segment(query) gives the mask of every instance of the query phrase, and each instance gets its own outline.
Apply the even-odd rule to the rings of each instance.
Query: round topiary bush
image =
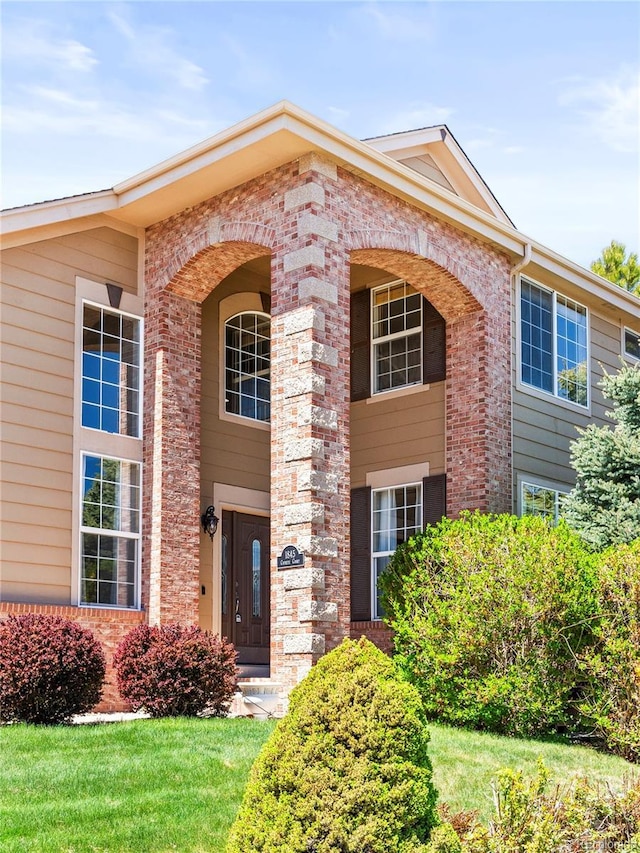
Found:
[[[73,715],[89,711],[101,698],[106,666],[102,647],[91,632],[75,622],[53,615],[25,614],[11,617],[0,623],[0,720],[7,722],[24,722],[38,724],[54,724],[68,721]]]
[[[226,853],[331,853],[342,850],[351,853],[418,853],[423,850],[437,819],[435,807],[436,796],[427,748],[429,738],[420,697],[414,687],[401,680],[391,659],[364,638],[357,642],[346,640],[337,649],[324,656],[291,694],[288,714],[279,723],[254,763],[241,807],[230,834]]]
[[[225,716],[237,686],[236,652],[233,645],[198,627],[170,624],[161,626],[140,625],[127,634],[118,647],[114,656],[114,664],[119,692],[134,710],[143,709],[153,717],[196,716],[205,712],[212,716]]]

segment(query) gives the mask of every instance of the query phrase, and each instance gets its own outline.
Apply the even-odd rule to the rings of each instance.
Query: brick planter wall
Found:
[[[77,622],[84,628],[91,630],[103,647],[107,662],[106,680],[101,701],[93,710],[103,712],[127,710],[127,706],[120,697],[116,687],[115,674],[112,667],[112,660],[116,647],[125,635],[144,620],[144,614],[140,611],[128,611],[96,608],[0,602],[0,621],[10,615],[18,616],[27,613],[58,616]]]

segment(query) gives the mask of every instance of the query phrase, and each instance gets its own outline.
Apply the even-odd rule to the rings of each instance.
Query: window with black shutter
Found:
[[[446,332],[445,321],[432,305],[408,284],[400,280],[379,287],[354,292],[351,297],[351,398],[353,402],[401,388],[445,380],[446,373]]]

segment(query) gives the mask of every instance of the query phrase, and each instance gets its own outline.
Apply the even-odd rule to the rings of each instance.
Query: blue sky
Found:
[[[623,241],[629,249],[640,250],[640,165],[639,146],[640,4],[636,2],[499,2],[440,0],[436,2],[295,2],[205,2],[17,2],[2,0],[2,204],[3,208],[107,188],[284,98],[358,138],[445,122],[519,229],[580,264],[587,265],[613,237]]]

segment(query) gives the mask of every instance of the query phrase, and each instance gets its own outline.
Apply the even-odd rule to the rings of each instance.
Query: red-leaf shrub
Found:
[[[6,722],[23,722],[39,724],[53,724],[68,721],[71,716],[88,711],[100,700],[105,674],[105,658],[100,644],[90,630],[83,628],[77,623],[58,616],[31,614],[12,616],[0,623],[0,720]]]
[[[127,634],[118,647],[114,656],[114,664],[119,692],[135,711],[143,709],[153,717],[195,716],[204,712],[213,716],[222,716],[226,714],[237,685],[236,653],[233,645],[198,627],[170,624],[162,626],[140,625]]]

